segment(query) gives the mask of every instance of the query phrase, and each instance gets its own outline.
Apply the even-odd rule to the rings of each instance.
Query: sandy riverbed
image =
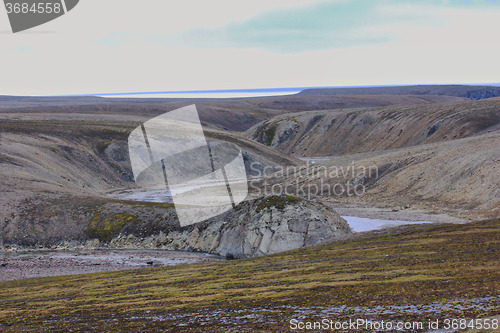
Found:
[[[201,253],[197,253],[174,251],[144,250],[104,250],[56,251],[42,250],[40,251],[12,252],[0,252],[0,281],[4,281],[28,278],[103,272],[139,268],[156,267],[226,260],[222,257]]]

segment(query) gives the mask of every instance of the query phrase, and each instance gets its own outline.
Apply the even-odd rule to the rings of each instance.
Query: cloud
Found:
[[[395,40],[398,33],[389,27],[400,26],[428,26],[444,24],[443,17],[439,14],[440,10],[448,8],[486,8],[499,4],[498,0],[437,0],[405,1],[385,0],[381,1],[365,0],[331,0],[313,3],[309,5],[263,12],[245,21],[225,25],[220,27],[208,29],[194,29],[178,34],[177,41],[180,45],[196,48],[256,48],[279,53],[294,53],[318,50],[338,49],[377,44],[387,43]]]
[[[373,17],[375,10],[374,1],[366,0],[358,0],[354,1],[335,1],[318,3],[311,5],[265,12],[246,21],[232,24],[213,29],[195,29],[179,35],[178,40],[184,45],[199,48],[212,47],[235,48],[258,48],[283,53],[291,53],[309,50],[349,47],[362,44],[379,43],[387,41],[387,37],[372,33],[366,29],[367,25],[366,19]]]

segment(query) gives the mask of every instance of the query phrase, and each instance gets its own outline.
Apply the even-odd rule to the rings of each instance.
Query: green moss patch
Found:
[[[272,196],[264,198],[257,199],[258,204],[256,209],[257,213],[268,208],[270,208],[274,207],[278,209],[282,209],[288,204],[297,202],[301,201],[301,199],[290,195],[283,195],[279,196]]]
[[[135,216],[125,212],[112,215],[108,216],[102,216],[101,211],[96,211],[93,217],[89,226],[88,233],[89,238],[96,238],[101,241],[108,242],[115,237],[118,236],[119,232],[123,229],[125,225],[132,223],[136,223],[138,218]]]

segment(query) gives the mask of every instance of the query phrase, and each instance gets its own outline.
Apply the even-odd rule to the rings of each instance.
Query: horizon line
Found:
[[[46,95],[32,96],[35,97],[96,97],[117,96],[150,95],[166,95],[183,94],[187,95],[198,94],[222,94],[241,93],[245,94],[272,93],[298,93],[305,90],[316,89],[331,89],[354,88],[365,88],[388,87],[419,86],[430,86],[434,85],[438,86],[455,85],[460,85],[465,86],[469,85],[486,86],[498,86],[500,83],[474,83],[462,84],[454,83],[452,84],[404,84],[382,85],[364,85],[342,86],[317,86],[295,87],[263,88],[233,89],[216,89],[194,90],[159,91],[141,92],[126,92],[104,93],[75,94],[53,95]]]
[[[164,95],[184,95],[207,94],[233,94],[237,93],[246,94],[255,94],[264,93],[262,94],[281,93],[299,93],[305,90],[316,89],[332,89],[355,88],[409,87],[410,86],[487,86],[498,87],[500,86],[500,82],[496,83],[451,83],[437,84],[433,83],[429,84],[398,84],[376,85],[327,86],[316,86],[261,88],[233,89],[215,89],[193,90],[154,91],[138,92],[124,92],[102,93],[70,94],[46,95],[0,95],[0,96],[11,97],[33,97],[37,98],[64,97],[102,97],[125,96]],[[175,98],[184,98],[182,97],[172,97]]]
[[[42,95],[37,97],[92,97],[115,96],[138,95],[153,95],[184,94],[188,95],[193,94],[216,94],[239,93],[287,93],[300,92],[304,90],[315,89],[353,88],[382,87],[396,86],[400,85],[361,85],[359,86],[322,86],[300,87],[290,87],[268,88],[258,88],[236,89],[216,89],[194,90],[185,90],[163,91],[137,92],[126,92],[106,93],[84,94],[51,95]]]

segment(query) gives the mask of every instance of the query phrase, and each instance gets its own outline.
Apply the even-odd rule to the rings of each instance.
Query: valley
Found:
[[[346,319],[355,315],[374,319],[387,318],[394,321],[421,318],[428,320],[444,316],[489,317],[498,316],[498,230],[500,214],[500,99],[487,97],[495,91],[451,88],[418,95],[405,95],[406,90],[368,90],[358,94],[347,90],[345,95],[305,91],[296,95],[258,98],[181,100],[177,99],[29,98],[0,97],[0,264],[0,313],[0,331],[62,330],[68,320],[82,330],[135,330],[150,327],[172,329],[178,324],[193,331],[213,332],[233,324],[253,330],[281,331],[284,318],[335,316]],[[248,180],[249,196],[231,210],[196,224],[182,227],[167,191],[150,192],[135,185],[127,143],[129,132],[155,116],[192,103],[197,105],[207,141],[232,143],[241,150]],[[197,192],[199,186],[182,187],[181,192]],[[178,163],[179,173],[190,165]]]

